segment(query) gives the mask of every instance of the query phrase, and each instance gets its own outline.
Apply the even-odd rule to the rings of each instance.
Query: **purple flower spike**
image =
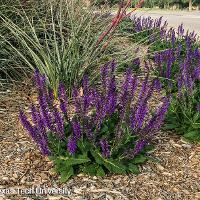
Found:
[[[130,95],[133,95],[129,93],[130,86],[130,82],[131,84],[133,79],[132,74],[132,72],[130,68],[128,69],[127,69],[125,78],[124,82],[122,86],[122,90],[120,98],[120,102],[119,103],[121,107],[121,115],[123,119],[124,114],[126,109],[125,109],[127,104],[129,100]],[[132,84],[131,86],[133,86]]]
[[[100,140],[100,144],[102,151],[102,155],[106,158],[110,157],[110,153],[108,141],[106,139],[102,139]]]
[[[184,33],[183,22],[180,26],[179,24],[178,31],[178,36],[181,37],[182,37]]]
[[[77,143],[75,138],[74,137],[70,137],[68,140],[67,147],[67,149],[71,155],[74,155],[77,149]]]
[[[27,130],[34,141],[37,142],[37,129],[33,126],[31,124],[28,120],[26,116],[22,110],[20,110],[19,118],[24,128]]]
[[[200,80],[200,65],[198,66],[194,69],[193,75],[194,73],[193,77],[194,75],[195,79]]]
[[[133,157],[134,156],[140,153],[148,143],[146,143],[148,142],[144,140],[141,140],[137,141],[137,142],[134,149],[133,153]]]
[[[52,89],[49,89],[48,92],[48,102],[52,107],[54,100],[54,94]]]
[[[78,95],[78,89],[75,87],[74,86],[72,93],[73,99],[75,106],[75,110],[78,115],[82,115],[81,102],[81,101]]]
[[[43,90],[44,86],[45,88],[45,83],[46,79],[45,75],[41,75],[38,69],[36,69],[34,75],[35,73],[35,80],[36,86],[39,90]]]
[[[56,131],[59,135],[60,139],[64,139],[65,135],[64,130],[64,122],[62,117],[60,113],[56,107],[54,107],[53,113],[56,126]]]
[[[133,65],[134,65],[138,67],[140,66],[140,60],[141,59],[137,58],[133,60]]]
[[[72,124],[74,136],[76,139],[80,139],[82,134],[81,131],[81,127],[79,122],[77,121],[73,121]]]
[[[153,84],[154,84],[154,88],[158,91],[160,91],[162,88],[162,84],[160,80],[158,79],[154,79]]]
[[[51,115],[49,110],[47,101],[45,96],[41,93],[40,92],[38,97],[40,108],[45,124],[49,129],[50,130],[54,131],[52,127],[53,127],[52,124],[52,120]]]
[[[157,109],[156,113],[155,114],[150,120],[149,122],[144,129],[145,134],[149,133],[153,134],[160,128],[162,124],[166,113],[169,107],[170,103],[170,99],[166,97],[165,97],[163,101],[163,103],[161,107]]]
[[[40,150],[43,155],[45,156],[49,156],[51,153],[51,152],[48,147],[48,143],[46,139],[42,138],[39,143]]]
[[[148,111],[148,107],[145,105],[141,105],[137,107],[139,108],[137,109],[134,117],[131,116],[130,120],[131,122],[131,128],[136,132],[141,128],[142,128],[143,123]]]

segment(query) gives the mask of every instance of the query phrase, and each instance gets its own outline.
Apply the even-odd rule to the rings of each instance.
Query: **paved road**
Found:
[[[177,27],[182,23],[184,24],[185,30],[189,29],[192,33],[193,29],[200,37],[200,11],[186,12],[188,11],[163,11],[157,10],[159,11],[154,10],[151,10],[147,11],[137,11],[135,12],[137,16],[146,16],[144,17],[150,16],[153,18],[158,18],[163,15],[163,19],[168,21],[168,25],[172,27]]]

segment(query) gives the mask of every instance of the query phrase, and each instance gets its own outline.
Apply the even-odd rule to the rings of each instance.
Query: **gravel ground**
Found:
[[[18,111],[20,106],[27,108],[35,98],[33,94],[32,87],[25,84],[20,90],[13,89],[0,103],[0,110],[5,109],[4,112],[0,112],[0,195],[0,199],[6,199],[19,200],[23,199],[32,200],[43,200],[47,199],[52,200],[62,199],[81,200],[91,200],[95,199],[102,200],[116,200],[120,199],[135,200],[139,199],[144,200],[196,200],[200,199],[200,146],[187,143],[181,140],[179,136],[167,133],[159,132],[154,141],[157,145],[156,150],[152,153],[152,157],[158,162],[149,161],[141,167],[141,174],[136,176],[131,174],[125,176],[117,175],[109,175],[103,178],[91,177],[81,174],[74,178],[65,184],[59,184],[57,175],[51,170],[53,164],[46,158],[41,156],[37,148],[32,142],[28,135],[19,123],[18,116]],[[50,190],[43,191],[41,190],[46,188]],[[54,192],[54,196],[51,192]]]

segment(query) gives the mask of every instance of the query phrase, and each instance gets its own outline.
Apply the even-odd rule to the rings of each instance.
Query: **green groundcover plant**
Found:
[[[160,90],[157,78],[149,82],[148,74],[141,82],[141,87],[138,78],[133,75],[130,69],[127,70],[122,84],[116,84],[115,73],[116,64],[114,60],[104,65],[101,69],[101,83],[98,89],[90,86],[87,75],[84,76],[81,89],[74,87],[72,93],[73,99],[70,101],[67,97],[64,85],[60,82],[59,89],[58,101],[56,101],[51,89],[49,90],[45,85],[46,76],[40,74],[37,69],[35,73],[35,79],[38,92],[38,99],[39,105],[33,105],[30,107],[31,111],[32,122],[29,121],[23,110],[20,111],[20,119],[22,124],[28,131],[33,140],[38,146],[42,154],[49,157],[55,163],[55,169],[61,176],[61,181],[65,182],[72,176],[78,173],[83,172],[92,175],[103,176],[109,172],[119,174],[132,173],[139,174],[139,165],[145,162],[148,158],[147,152],[152,148],[151,141],[160,127],[170,103],[169,97],[163,97],[162,102],[155,111],[150,108],[149,103],[155,90]],[[74,108],[74,112],[70,116],[70,111]],[[139,88],[139,94],[137,94]]]

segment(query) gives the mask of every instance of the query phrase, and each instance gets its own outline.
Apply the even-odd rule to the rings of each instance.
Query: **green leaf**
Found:
[[[65,165],[66,166],[70,166],[77,165],[89,162],[90,160],[87,156],[87,154],[83,155],[79,155],[76,159],[76,157],[72,158],[74,157],[59,157],[60,160],[64,161]]]
[[[85,140],[84,141],[80,141],[80,139],[77,143],[78,148],[80,149],[83,154],[87,153],[89,150],[91,146],[91,144]]]
[[[184,137],[190,141],[199,142],[200,140],[200,131],[198,130],[194,130],[196,131],[191,131],[186,133],[185,135],[184,133]]]
[[[143,152],[151,152],[155,150],[155,147],[152,145],[147,145],[147,147],[146,145],[142,151]]]
[[[126,171],[126,167],[121,163],[119,162],[121,161],[110,159],[104,159],[104,166],[111,172],[118,174],[124,174]]]
[[[133,164],[129,164],[128,166],[128,170],[133,173],[135,174],[139,174],[140,172],[139,167],[138,166]]]
[[[62,183],[66,182],[70,177],[74,175],[74,172],[73,167],[66,167],[66,169],[65,170],[61,172],[61,176],[60,181]]]
[[[104,158],[99,151],[98,153],[97,150],[92,150],[91,153],[95,160],[98,164],[103,165],[111,172],[119,174],[125,173],[126,172],[126,168],[121,162],[117,160],[113,160],[112,158],[108,159]]]
[[[141,154],[136,156],[131,160],[131,163],[136,164],[142,164],[143,163],[147,160],[146,156],[145,156]]]
[[[82,171],[85,173],[93,176],[96,175],[97,171],[97,169],[99,166],[99,165],[95,163],[93,164],[86,165],[82,167]]]
[[[100,130],[101,133],[105,133],[109,130],[107,125],[104,124],[103,128]]]
[[[200,123],[193,123],[192,126],[193,129],[200,129]]]
[[[101,177],[105,176],[105,173],[102,167],[100,165],[97,171],[96,175]]]
[[[92,150],[90,151],[96,162],[97,163],[101,165],[102,163],[103,165],[103,160],[101,156],[99,156],[98,152],[96,150]]]
[[[193,121],[195,122],[199,120],[200,116],[199,113],[196,113],[193,117]]]
[[[176,124],[165,124],[163,128],[166,130],[172,130],[178,127],[177,126]]]

